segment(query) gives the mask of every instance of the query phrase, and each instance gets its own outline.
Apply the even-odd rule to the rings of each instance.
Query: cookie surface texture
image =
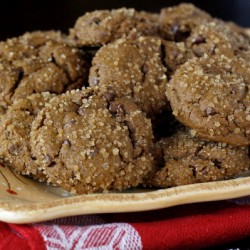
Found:
[[[213,181],[222,180],[232,178],[250,168],[250,161],[247,147],[236,147],[226,144],[208,141],[204,141],[197,138],[192,137],[190,133],[186,130],[184,131],[179,131],[172,136],[161,140],[157,143],[157,157],[163,157],[163,166],[151,179],[151,185],[164,188],[183,185]]]
[[[81,91],[73,91],[62,95],[53,99],[39,114],[33,123],[31,136],[32,146],[32,151],[42,165],[50,183],[58,185],[73,193],[86,193],[101,192],[109,190],[120,190],[131,187],[136,186],[141,183],[143,178],[151,171],[153,165],[153,161],[150,151],[152,147],[152,130],[150,121],[145,116],[130,99],[117,98],[107,92],[103,95],[94,93],[92,89],[88,89]]]
[[[43,107],[54,95],[45,92],[41,94],[34,94],[24,99],[18,101],[9,108],[6,114],[2,118],[0,125],[0,137],[1,141],[0,148],[0,157],[2,162],[8,165],[17,173],[28,175],[32,176],[32,177],[41,181],[46,179],[42,172],[39,168],[39,164],[37,164],[35,158],[31,153],[30,140],[30,136],[31,126],[33,121],[38,113]]]
[[[134,99],[138,106],[150,116],[163,110],[167,104],[167,100],[164,94],[167,82],[166,69],[164,65],[162,48],[163,44],[161,39],[153,37],[141,37],[135,40],[131,40],[121,39],[102,47],[97,53],[93,60],[91,69],[90,70],[89,82],[90,86],[99,86],[102,90],[107,88],[119,96],[127,96]]]
[[[87,13],[83,16],[79,17],[75,24],[74,28],[70,29],[70,35],[75,44],[79,46],[100,46],[114,41],[120,38],[134,39],[139,36],[146,35],[151,36],[149,35],[157,36],[159,33],[159,25],[158,18],[159,18],[157,14],[147,13],[143,11],[139,12],[133,9],[120,8],[122,9],[108,10],[99,10]]]
[[[202,138],[220,142],[224,142],[236,146],[245,146],[250,144],[250,72],[249,65],[243,59],[235,57],[227,57],[222,55],[220,56],[197,58],[191,60],[184,64],[176,71],[168,85],[166,93],[173,109],[173,113],[180,122],[192,129]]]
[[[64,39],[62,33],[50,31],[46,32],[40,32],[26,33],[22,36],[15,38],[9,39],[0,43],[0,68],[4,68],[5,72],[1,70],[0,77],[1,84],[0,95],[0,104],[4,106],[10,105],[15,101],[26,97],[34,93],[49,92],[58,94],[74,88],[81,88],[87,82],[88,70],[88,64],[84,57],[84,53],[77,49],[71,47],[64,42]]]

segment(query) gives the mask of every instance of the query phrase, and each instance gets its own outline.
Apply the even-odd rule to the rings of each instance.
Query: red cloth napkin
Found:
[[[42,223],[23,225],[17,225],[0,222],[0,249],[23,249],[27,250],[32,249],[36,250],[51,249],[65,249],[69,250],[74,249],[129,249],[133,250],[146,249],[199,249],[229,242],[245,238],[250,236],[250,204],[250,198],[247,197],[230,201],[226,201],[192,204],[152,211],[133,213],[107,214],[77,216],[59,219]]]

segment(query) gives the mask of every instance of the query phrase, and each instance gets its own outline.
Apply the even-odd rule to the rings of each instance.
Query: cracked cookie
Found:
[[[249,50],[250,46],[250,40],[246,34],[243,33],[245,31],[219,20],[216,19],[211,22],[200,25],[193,29],[189,37],[187,38],[186,43],[187,48],[191,49],[195,56],[200,57],[206,54],[210,56],[217,54],[221,54],[230,56],[235,55],[242,51]]]
[[[85,58],[84,53],[77,49],[69,46],[63,41],[63,37],[59,33],[50,31],[52,32],[41,32],[27,33],[17,38],[8,39],[6,42],[0,42],[0,68],[2,68],[0,75],[1,86],[0,93],[0,104],[5,108],[10,105],[15,101],[34,93],[39,93],[47,91],[53,93],[61,93],[73,88],[81,88],[87,80],[88,72],[88,64]]]
[[[177,69],[171,80],[167,86],[166,94],[173,110],[173,113],[180,122],[190,128],[200,137],[214,141],[223,142],[237,146],[245,146],[250,145],[250,72],[249,65],[242,59],[235,57],[227,57],[223,55],[210,57],[206,56],[202,58],[195,58],[190,60]]]
[[[234,55],[244,58],[245,60],[249,62],[250,52],[250,40],[245,31],[239,27],[230,23],[226,23],[220,20],[215,19],[207,23],[198,25],[194,27],[184,42],[177,42],[167,41],[163,40],[165,57],[164,55],[165,64],[168,70],[167,74],[170,78],[177,68],[183,64],[190,59],[196,57],[201,57],[205,55],[212,56],[216,54],[221,54],[226,55],[230,57]]]
[[[81,46],[100,46],[114,41],[120,38],[124,38],[133,39],[140,36],[155,36],[159,35],[159,28],[158,15],[156,14],[144,12],[143,11],[139,12],[132,9],[120,8],[122,9],[108,10],[99,10],[87,13],[84,15],[78,18],[73,29],[70,30],[70,36],[72,40],[76,45]]]
[[[24,99],[20,100],[16,102],[9,108],[7,112],[2,118],[0,125],[0,138],[1,142],[0,147],[0,157],[1,161],[10,166],[17,173],[25,175],[31,175],[35,179],[42,181],[46,179],[35,160],[31,153],[30,140],[30,136],[31,126],[34,119],[38,113],[42,108],[54,95],[45,92],[43,93],[35,94],[31,95]]]
[[[153,167],[153,159],[150,152],[152,148],[152,132],[151,123],[132,100],[127,98],[119,98],[108,92],[102,94],[90,88],[79,91],[72,91],[54,98],[43,108],[34,121],[32,127],[31,137],[32,153],[36,156],[46,175],[49,183],[55,184],[73,193],[81,194],[84,193],[103,192],[111,190],[122,190],[130,187],[134,187],[141,183]]]
[[[192,137],[188,130],[179,130],[177,133],[170,137],[161,139],[157,144],[157,154],[158,159],[161,159],[163,167],[156,172],[147,182],[148,185],[165,188],[196,183],[222,180],[232,178],[245,171],[249,170],[250,166],[249,151],[248,147],[236,147],[222,143],[199,140],[198,138]]]
[[[162,51],[164,59],[164,65],[166,66],[167,70],[167,74],[170,78],[177,68],[178,68],[183,64],[190,59],[195,57],[195,55],[191,49],[187,47],[185,43],[183,42],[175,42],[162,40],[163,45],[162,47]]]
[[[163,38],[174,41],[178,42],[183,41],[189,36],[192,30],[196,27],[201,24],[206,23],[212,20],[212,17],[207,13],[203,11],[191,4],[184,3],[173,7],[164,8],[162,9],[159,17],[160,29],[163,34]]]
[[[159,113],[168,105],[166,97],[164,94],[167,82],[166,67],[164,66],[163,43],[160,38],[152,37],[140,37],[134,40],[121,39],[102,47],[97,53],[92,62],[92,66],[90,70],[89,81],[90,86],[98,86],[106,91],[107,88],[118,96],[127,96],[133,98],[134,100],[142,110],[146,112],[149,117],[152,117],[154,114]]]

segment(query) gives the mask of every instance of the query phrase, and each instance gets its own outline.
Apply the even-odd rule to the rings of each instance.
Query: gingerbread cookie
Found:
[[[198,138],[192,137],[190,133],[186,130],[180,130],[171,137],[165,138],[158,142],[157,147],[157,158],[163,160],[163,167],[155,173],[147,183],[153,186],[165,188],[189,184],[198,183],[221,180],[232,178],[241,173],[249,169],[250,167],[249,151],[247,147],[235,147],[221,143],[212,142],[200,140]]]
[[[141,37],[134,40],[121,39],[102,47],[97,53],[92,62],[92,66],[90,70],[89,82],[90,86],[98,86],[105,91],[107,88],[118,96],[127,96],[133,98],[140,108],[144,111],[151,117],[155,114],[161,112],[167,105],[167,101],[164,95],[167,82],[166,69],[164,65],[163,53],[162,48],[164,45],[160,38],[150,37]]]
[[[166,93],[173,109],[173,113],[179,121],[194,130],[195,133],[202,138],[220,142],[223,142],[237,146],[245,146],[250,144],[250,90],[249,86],[250,82],[250,72],[249,65],[242,59],[235,57],[227,57],[223,55],[216,55],[212,57],[205,56],[202,58],[195,58],[190,60],[183,65],[176,71],[168,85]]]
[[[145,35],[145,36],[149,35],[155,36],[159,35],[159,28],[158,15],[153,13],[139,12],[132,9],[120,8],[122,9],[108,10],[99,10],[87,13],[83,16],[79,17],[75,24],[74,28],[70,30],[70,36],[74,43],[79,46],[100,46],[114,41],[120,38],[124,38],[133,39],[140,36]]]
[[[113,190],[120,190],[136,186],[142,182],[144,177],[153,169],[153,159],[150,152],[152,148],[152,130],[150,120],[146,119],[145,115],[141,112],[131,99],[119,98],[108,92],[101,94],[90,89],[79,91],[73,91],[54,98],[50,103],[46,105],[38,115],[33,123],[31,135],[32,152],[37,158],[44,171],[48,178],[48,182],[58,185],[71,192],[79,194]]]
[[[0,158],[2,162],[8,165],[17,173],[25,175],[31,175],[32,177],[41,181],[46,179],[36,162],[35,157],[31,154],[30,141],[30,136],[31,126],[34,119],[38,113],[42,108],[54,95],[45,92],[41,94],[34,94],[24,99],[18,101],[9,108],[7,113],[3,116],[0,125],[0,138],[1,142],[0,147]]]

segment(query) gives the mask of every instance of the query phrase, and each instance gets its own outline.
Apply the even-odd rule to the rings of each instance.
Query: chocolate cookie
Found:
[[[163,38],[170,40],[179,42],[185,40],[196,26],[206,23],[212,20],[211,16],[205,12],[199,9],[193,5],[184,3],[176,6],[162,9],[160,15],[159,19],[160,27],[161,32],[163,32]]]
[[[103,45],[116,40],[120,38],[126,38],[133,39],[140,36],[145,35],[150,35],[155,36],[159,35],[159,28],[158,15],[153,13],[139,12],[132,9],[120,8],[122,9],[108,10],[99,10],[92,12],[87,13],[83,16],[79,17],[75,24],[74,28],[70,30],[70,36],[76,45],[81,46],[98,46]]]
[[[179,121],[194,130],[196,134],[202,138],[220,142],[223,142],[237,146],[243,146],[250,145],[250,87],[250,72],[249,65],[242,59],[235,57],[227,57],[223,55],[210,57],[206,56],[200,58],[195,58],[188,61],[177,70],[173,76],[167,87],[166,95],[170,101],[174,114]]]
[[[164,159],[163,168],[157,171],[148,183],[152,186],[165,188],[189,184],[222,180],[232,178],[250,168],[250,161],[247,147],[235,147],[221,143],[212,142],[200,140],[198,138],[192,137],[190,133],[186,131],[178,131],[175,135],[165,138],[158,142],[157,148],[158,148],[157,156],[160,158],[162,153]]]
[[[2,118],[0,125],[0,138],[1,142],[0,147],[0,157],[2,162],[10,166],[15,172],[26,175],[30,175],[34,178],[41,181],[46,179],[39,167],[31,153],[30,140],[30,136],[31,126],[34,119],[40,110],[54,95],[45,92],[41,94],[34,94],[24,99],[18,101],[9,108],[7,112]]]
[[[90,86],[98,86],[106,91],[107,88],[118,96],[127,96],[133,98],[140,108],[147,113],[150,117],[157,113],[161,112],[167,105],[167,101],[164,95],[167,82],[166,69],[164,63],[162,47],[164,46],[160,38],[152,37],[141,37],[134,40],[121,39],[102,47],[97,53],[92,62],[92,66],[90,70],[89,81]]]
[[[52,99],[50,103],[46,105],[38,115],[33,123],[31,135],[32,152],[37,158],[48,178],[48,182],[58,185],[70,192],[80,194],[85,193],[100,192],[110,190],[120,190],[136,186],[142,182],[144,177],[152,170],[153,164],[153,159],[150,152],[152,148],[152,130],[150,120],[146,119],[145,115],[138,108],[131,99],[121,98],[117,98],[108,92],[103,94],[97,93],[92,88],[80,91],[72,91]]]
[[[23,98],[33,93],[38,93],[46,91],[53,93],[61,93],[73,88],[81,88],[87,80],[88,72],[88,64],[84,56],[83,52],[75,48],[69,47],[63,40],[63,36],[60,40],[60,33],[52,32],[36,32],[32,33],[27,33],[20,37],[9,39],[4,42],[0,42],[0,68],[5,68],[6,72],[1,72],[0,79],[1,83],[0,104],[5,107],[12,104],[16,100]]]

